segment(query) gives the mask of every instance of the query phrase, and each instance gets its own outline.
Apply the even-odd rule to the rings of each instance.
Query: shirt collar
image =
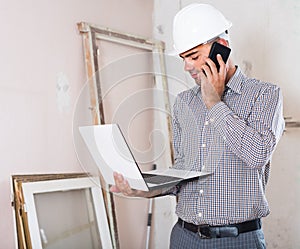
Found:
[[[200,87],[201,86],[197,85],[195,86],[191,89],[195,96],[197,96],[200,91]]]
[[[230,79],[227,84],[226,87],[239,94],[241,94],[242,90],[242,86],[245,78],[245,76],[242,72],[238,66],[236,66],[236,70],[234,74]]]

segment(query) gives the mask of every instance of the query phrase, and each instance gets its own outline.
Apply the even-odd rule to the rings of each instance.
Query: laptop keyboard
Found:
[[[148,183],[155,184],[160,184],[168,182],[177,181],[183,180],[181,178],[169,176],[160,175],[148,174],[143,174],[143,176],[144,180]]]

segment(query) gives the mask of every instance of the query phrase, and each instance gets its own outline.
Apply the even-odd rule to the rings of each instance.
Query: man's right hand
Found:
[[[221,96],[223,95],[225,88],[226,73],[227,73],[226,65],[222,59],[222,58],[218,53],[217,58],[220,65],[219,71],[218,71],[216,66],[213,61],[209,58],[206,59],[206,64],[202,66],[201,77],[201,92],[202,98],[204,102],[208,109],[210,109],[216,104],[221,101]]]

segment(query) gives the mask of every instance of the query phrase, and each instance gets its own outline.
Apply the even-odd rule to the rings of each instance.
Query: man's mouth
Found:
[[[195,79],[199,78],[198,77],[198,73],[190,73],[192,78]]]

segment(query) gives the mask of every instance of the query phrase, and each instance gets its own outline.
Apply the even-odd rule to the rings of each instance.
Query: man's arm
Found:
[[[224,91],[226,70],[225,65],[219,55],[218,59],[221,71],[217,72],[215,67],[208,58],[207,65],[203,66],[206,74],[201,73],[201,90],[202,98],[209,111],[208,116],[212,125],[223,139],[232,152],[253,168],[259,168],[264,166],[269,160],[282,134],[284,127],[282,96],[280,89],[274,86],[266,88],[259,96],[256,101],[249,118],[244,120],[236,115],[221,99],[221,97]]]
[[[211,108],[208,114],[208,117],[211,121],[210,125],[217,131],[231,151],[244,161],[249,167],[256,168],[263,167],[269,160],[282,134],[284,127],[284,123],[282,107],[282,95],[280,89],[274,86],[270,86],[264,90],[257,99],[252,109],[249,117],[245,120],[235,114],[224,102],[220,102]]]

